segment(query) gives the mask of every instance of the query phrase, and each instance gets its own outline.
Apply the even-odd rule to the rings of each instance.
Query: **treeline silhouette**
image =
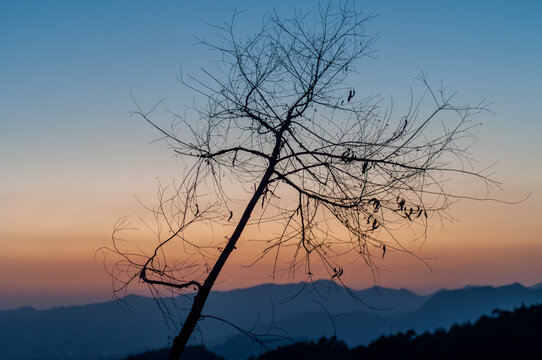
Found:
[[[542,304],[527,307],[523,306],[512,311],[494,310],[490,316],[483,316],[474,323],[467,322],[461,325],[454,325],[447,331],[442,329],[417,335],[413,330],[392,335],[382,336],[368,345],[349,349],[345,343],[335,338],[322,338],[317,341],[293,343],[265,353],[257,357],[250,357],[249,360],[283,360],[300,359],[323,360],[346,360],[431,359],[542,359]],[[224,359],[200,346],[191,346],[183,353],[182,360],[219,360]],[[128,357],[124,360],[164,360],[168,358],[169,349],[162,349]]]
[[[383,336],[366,346],[360,346],[349,350],[345,343],[334,338],[322,338],[316,342],[294,343],[263,354],[256,358],[251,357],[252,360],[270,360],[307,359],[316,360],[343,359],[347,360],[354,359],[498,359],[542,359],[542,304],[529,307],[522,306],[512,312],[508,311],[494,310],[491,316],[483,316],[473,324],[454,325],[447,331],[440,329],[432,333],[426,332],[417,336],[413,330],[388,336]]]

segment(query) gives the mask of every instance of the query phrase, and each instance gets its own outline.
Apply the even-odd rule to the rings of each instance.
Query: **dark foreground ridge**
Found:
[[[206,350],[203,346],[188,346],[183,353],[181,360],[224,360],[223,358],[218,356],[211,352]],[[128,356],[125,360],[167,360],[169,353],[170,348],[159,349],[161,350],[150,351],[135,355]]]
[[[542,304],[529,307],[522,306],[512,312],[498,310],[494,310],[491,316],[483,316],[473,324],[454,325],[447,331],[440,329],[432,333],[426,332],[418,336],[411,330],[407,332],[388,336],[383,336],[366,346],[360,346],[349,350],[346,344],[333,338],[322,338],[316,342],[304,342],[281,347],[252,359],[253,360],[273,360],[304,359],[320,360],[339,359],[351,360],[358,359],[484,359],[542,359]]]

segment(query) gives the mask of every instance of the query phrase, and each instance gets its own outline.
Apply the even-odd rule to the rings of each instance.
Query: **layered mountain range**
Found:
[[[455,290],[440,290],[431,295],[422,296],[408,290],[377,287],[356,291],[343,288],[330,281],[321,280],[310,284],[303,283],[282,285],[266,284],[244,289],[211,293],[205,309],[205,315],[192,342],[195,346],[202,344],[215,353],[229,360],[242,359],[290,342],[311,340],[326,336],[335,336],[351,346],[366,344],[382,335],[413,329],[417,332],[449,327],[453,324],[473,321],[495,309],[510,310],[518,306],[542,303],[542,283],[528,288],[518,284],[498,287],[484,286],[470,286]],[[177,328],[190,304],[190,297],[163,300],[160,307],[153,298],[131,295],[122,300],[80,306],[60,307],[47,310],[36,310],[27,307],[14,310],[0,311],[0,359],[114,359],[168,345],[168,341],[177,333]],[[255,342],[238,329],[258,336],[262,343]]]

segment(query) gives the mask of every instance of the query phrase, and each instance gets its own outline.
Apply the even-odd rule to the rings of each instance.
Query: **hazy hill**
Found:
[[[259,321],[280,320],[303,311],[309,312],[316,311],[320,312],[324,306],[330,313],[343,313],[361,309],[368,311],[374,311],[379,313],[394,314],[414,310],[420,306],[427,300],[427,296],[421,296],[404,289],[398,290],[375,287],[350,293],[342,287],[331,281],[320,280],[310,284],[288,284],[284,285],[266,284],[244,289],[235,290],[224,292],[214,292],[206,305],[206,312],[210,314],[221,315],[230,320],[249,317],[249,322]],[[238,304],[232,308],[231,304]],[[257,317],[250,317],[256,313]]]
[[[449,331],[439,330],[432,333],[426,332],[418,336],[412,331],[381,337],[367,346],[360,346],[350,350],[345,343],[334,338],[322,338],[318,341],[302,342],[282,347],[259,356],[256,360],[278,360],[301,359],[324,360],[332,359],[351,360],[357,359],[372,360],[401,359],[408,360],[439,359],[443,360],[452,359],[542,359],[542,348],[539,343],[542,339],[542,305],[534,305],[530,308],[522,307],[517,309],[513,312],[496,310],[489,317],[484,315],[473,324],[469,323],[452,326]]]
[[[275,322],[276,334],[286,331],[295,341],[314,340],[324,336],[330,337],[335,336],[344,341],[350,346],[366,344],[384,334],[390,334],[411,329],[421,332],[438,328],[447,328],[455,323],[475,320],[483,314],[490,314],[493,309],[510,310],[522,304],[529,304],[542,303],[542,290],[530,289],[517,284],[507,286],[497,287],[484,286],[480,287],[472,286],[457,290],[440,290],[433,295],[418,308],[414,311],[406,311],[402,313],[371,312],[361,309],[346,313],[336,312],[333,321],[323,312],[305,312],[294,315],[287,319]],[[211,347],[212,351],[228,359],[241,359],[243,355],[257,355],[268,349],[259,346],[244,336],[238,334],[218,346]],[[287,340],[269,344],[269,349],[288,343]],[[267,327],[263,325],[255,330],[261,332]]]
[[[492,310],[497,308],[505,310],[510,310],[522,304],[533,304],[542,302],[542,290],[527,288],[517,283],[511,285],[499,287],[492,287],[488,286],[478,287],[469,287],[457,290],[442,290],[437,292],[410,317],[407,318],[407,322],[414,320],[415,326],[410,326],[418,331],[428,329],[432,330],[438,327],[447,327],[457,322],[472,321],[478,318],[482,314],[489,314]]]
[[[166,346],[169,336],[173,336],[177,331],[174,327],[168,328],[160,311],[153,299],[132,295],[125,298],[129,311],[113,301],[91,305],[63,307],[40,311],[28,308],[0,312],[0,359],[28,358],[89,359],[117,357]],[[277,285],[269,284],[249,288],[223,292],[212,292],[206,307],[206,313],[219,316],[244,328],[250,328],[259,323],[265,323],[290,317],[304,311],[322,311],[323,306],[333,311],[367,308],[342,288],[329,281],[318,281],[310,285],[300,284]],[[378,288],[353,292],[362,300],[373,307],[379,305],[391,312],[400,312],[419,307],[426,298],[404,290],[394,290]],[[196,340],[205,339],[205,344],[216,345],[237,334],[236,329],[215,320],[207,319],[201,322],[201,334]],[[187,308],[190,301],[181,297],[177,302]],[[171,301],[165,305],[172,308]]]
[[[124,355],[130,352],[142,351],[167,344],[168,332],[160,312],[152,299],[133,295],[126,298],[130,306],[130,311],[123,310],[115,301],[82,306],[60,307],[49,310],[39,311],[29,308],[0,312],[0,359],[53,359],[76,359],[107,358]]]
[[[220,316],[243,328],[261,332],[271,329],[277,334],[288,333],[293,339],[316,339],[322,336],[333,336],[335,326],[337,338],[343,339],[351,346],[368,343],[381,335],[414,328],[418,331],[448,326],[455,322],[473,319],[496,308],[509,309],[517,305],[542,302],[542,290],[526,288],[518,284],[499,288],[487,287],[473,287],[457,290],[442,290],[429,297],[417,295],[409,291],[377,288],[356,291],[352,294],[328,281],[319,281],[307,286],[300,284],[278,285],[267,284],[245,289],[212,293],[205,314]],[[111,359],[167,346],[168,338],[176,333],[175,327],[168,328],[161,313],[152,298],[130,296],[126,298],[130,311],[125,310],[113,301],[99,304],[55,308],[50,310],[39,311],[28,308],[0,312],[0,359]],[[241,358],[260,353],[261,349],[250,342],[230,326],[212,319],[205,319],[200,324],[201,334],[197,334],[195,344],[203,342],[210,350],[229,359]],[[181,305],[188,306],[190,301],[179,299]]]
[[[317,341],[303,341],[281,347],[258,356],[257,360],[281,360],[298,359],[327,360],[331,359],[350,360],[358,359],[371,360],[402,359],[406,360],[441,359],[542,359],[542,348],[539,344],[542,339],[542,305],[534,305],[529,308],[523,307],[515,309],[514,312],[494,310],[489,317],[484,315],[473,324],[469,322],[461,325],[454,324],[449,331],[439,329],[432,333],[426,332],[418,336],[411,330],[381,337],[366,346],[360,346],[349,349],[346,343],[333,337],[329,338],[322,337]],[[167,360],[168,349],[145,353],[145,357],[130,357],[125,360]],[[193,347],[186,350],[186,360],[191,359]],[[237,358],[245,360],[246,356],[241,356]],[[213,356],[207,352],[206,356]],[[203,356],[197,360],[204,360]]]

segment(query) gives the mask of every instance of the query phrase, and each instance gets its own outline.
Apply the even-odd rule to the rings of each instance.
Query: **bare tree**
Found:
[[[411,96],[410,106],[404,115],[396,117],[379,96],[361,97],[348,82],[362,58],[369,56],[374,37],[365,34],[365,24],[369,19],[351,6],[320,7],[316,22],[299,14],[287,20],[274,13],[266,16],[260,31],[251,37],[237,38],[232,24],[219,28],[223,40],[218,44],[202,42],[220,55],[215,71],[204,70],[204,77],[181,78],[181,82],[206,101],[194,103],[190,115],[176,115],[171,129],[161,126],[153,117],[153,112],[138,108],[137,114],[155,127],[187,165],[181,182],[169,189],[160,187],[158,207],[150,209],[160,225],[154,230],[155,242],[150,252],[126,250],[118,234],[129,225],[123,218],[113,233],[113,252],[121,257],[112,272],[121,292],[133,281],[144,281],[158,298],[162,288],[181,293],[196,291],[190,311],[173,343],[170,359],[178,359],[200,319],[207,298],[224,265],[247,226],[271,222],[281,230],[268,236],[261,256],[274,255],[276,272],[280,250],[290,258],[289,272],[302,268],[310,281],[315,261],[327,271],[328,276],[340,282],[344,271],[341,259],[354,255],[373,269],[375,256],[383,258],[387,251],[409,251],[400,240],[398,231],[405,227],[417,228],[423,239],[428,220],[443,212],[458,195],[448,192],[441,181],[454,173],[471,176],[488,184],[493,183],[479,172],[472,171],[466,151],[472,142],[470,116],[485,109],[485,104],[460,106],[453,103],[453,96],[443,88],[434,91],[422,74],[419,79],[425,92],[417,99]],[[223,243],[206,242],[197,236],[199,229],[223,223],[234,227]],[[241,189],[250,195],[241,215],[235,214],[231,193]]]

